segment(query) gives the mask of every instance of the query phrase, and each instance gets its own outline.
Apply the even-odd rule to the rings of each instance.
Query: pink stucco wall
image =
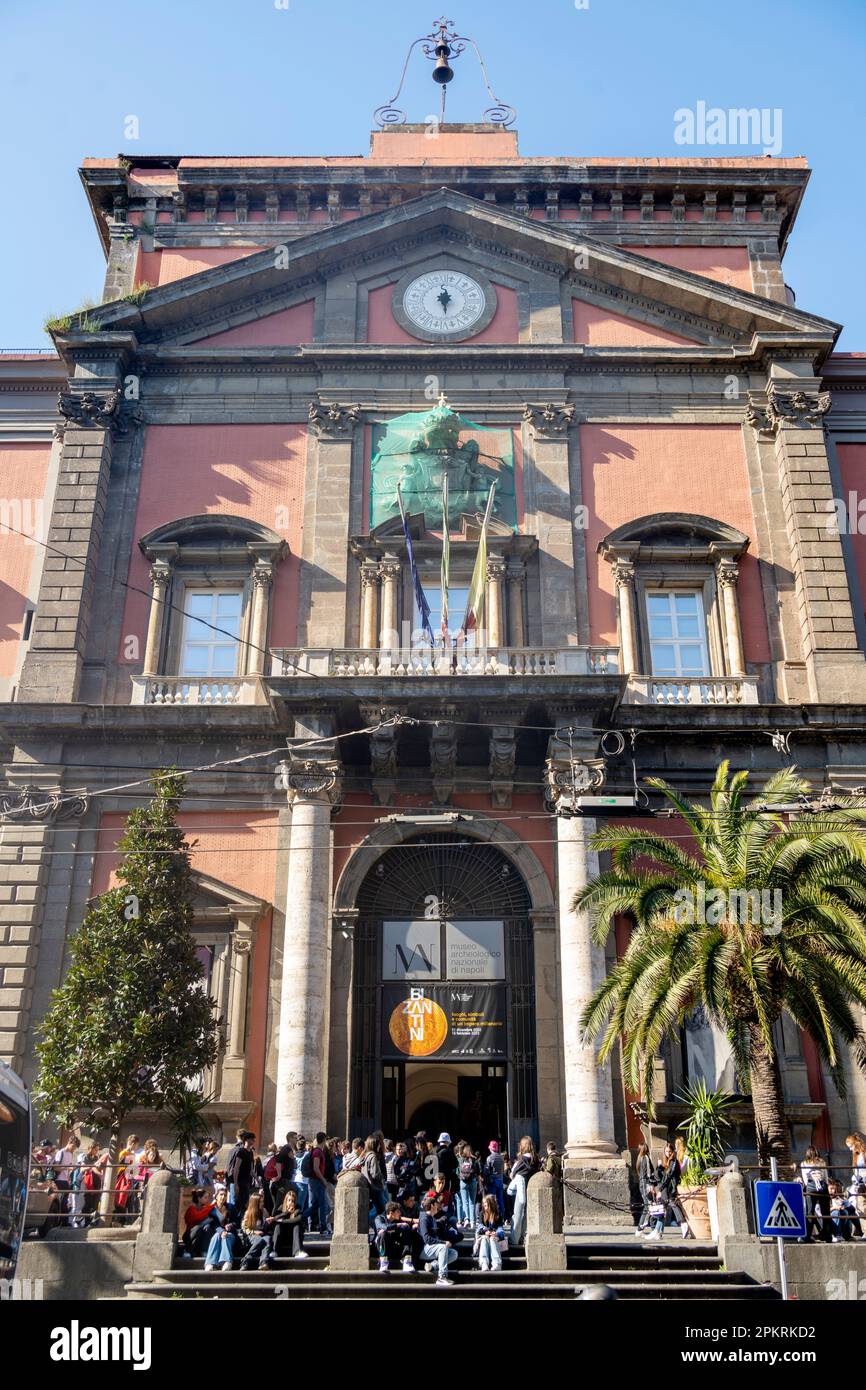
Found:
[[[574,342],[592,346],[632,346],[636,347],[669,345],[692,346],[694,341],[664,329],[651,327],[621,314],[592,305],[578,299],[572,299]]]
[[[50,504],[44,497],[51,449],[49,444],[21,442],[0,447],[0,496],[3,506],[3,524],[0,528],[0,677],[11,677],[15,672],[26,604],[27,591],[34,564],[43,554],[35,541],[47,538]],[[13,531],[24,531],[26,535],[17,535]]]
[[[278,566],[272,593],[271,643],[275,646],[294,645],[302,526],[306,433],[305,426],[288,424],[200,425],[151,426],[147,429],[134,531],[134,543],[128,582],[147,592],[127,592],[122,638],[134,634],[139,637],[140,659],[127,663],[140,670],[149,606],[148,566],[137,545],[138,539],[156,526],[191,515],[227,513],[256,520],[278,532],[287,541],[291,551]],[[126,661],[122,639],[119,660]]]
[[[187,276],[249,256],[256,255],[261,248],[251,246],[204,247],[180,248],[173,250],[140,251],[136,272],[136,284],[162,285],[176,281]]]
[[[618,638],[612,567],[597,554],[598,543],[613,529],[641,516],[664,512],[683,512],[702,515],[733,525],[749,537],[752,545],[740,564],[739,598],[746,661],[764,662],[769,660],[767,628],[757,561],[750,487],[741,429],[734,425],[586,425],[580,427],[583,498],[590,514],[587,535],[588,592],[591,639],[594,643],[615,645]]]
[[[753,292],[753,285],[749,253],[745,247],[729,246],[718,247],[624,246],[623,250],[687,271],[698,274],[741,290]]]
[[[394,318],[391,307],[393,294],[393,285],[386,285],[370,291],[368,298],[367,342],[391,345],[404,344],[417,345],[419,340],[407,332]],[[497,309],[492,320],[482,331],[465,341],[472,344],[493,343],[515,343],[519,341],[519,322],[517,292],[513,289],[496,284]]]
[[[310,300],[277,312],[266,315],[239,326],[195,341],[205,345],[220,346],[274,346],[295,345],[312,342],[315,301]]]
[[[861,592],[861,599],[866,603],[866,443],[841,443],[836,446],[842,486],[841,495],[846,511],[840,522],[847,525]]]

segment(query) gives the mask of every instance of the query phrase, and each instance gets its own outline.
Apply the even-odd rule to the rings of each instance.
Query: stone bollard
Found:
[[[351,1170],[339,1176],[336,1184],[333,1229],[330,1247],[330,1270],[339,1272],[368,1271],[370,1267],[369,1221],[370,1193],[369,1185],[363,1174]]]
[[[155,1271],[171,1269],[178,1240],[178,1223],[181,1186],[177,1174],[161,1169],[152,1174],[145,1189],[140,1231],[136,1237],[133,1270],[133,1279],[137,1282],[150,1282]]]
[[[542,1271],[563,1270],[567,1268],[566,1244],[563,1234],[563,1202],[561,1185],[552,1174],[540,1172],[530,1178],[527,1185],[527,1206],[525,1246],[527,1271]]]
[[[718,1243],[719,1253],[724,1261],[726,1240],[741,1241],[749,1237],[748,1211],[745,1184],[742,1175],[738,1169],[724,1173],[718,1185],[717,1207],[719,1236]]]

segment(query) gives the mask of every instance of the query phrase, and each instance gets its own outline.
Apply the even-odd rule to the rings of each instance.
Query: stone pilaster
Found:
[[[360,646],[366,650],[374,650],[377,646],[379,599],[379,565],[374,561],[364,561],[360,567],[361,598]]]
[[[276,1142],[283,1142],[287,1132],[293,1130],[313,1136],[326,1119],[326,1045],[330,987],[330,912],[331,810],[339,798],[341,764],[331,757],[311,757],[294,753],[281,767],[281,777],[292,811],[282,959],[274,1133]]]
[[[317,397],[309,407],[309,446],[305,503],[303,549],[299,600],[301,631],[298,640],[313,648],[338,648],[344,645],[346,637],[346,598],[349,555],[346,532],[346,518],[349,514],[355,428],[359,419],[359,406],[324,401]]]
[[[156,559],[150,569],[150,579],[152,595],[149,613],[142,675],[149,676],[159,674],[159,667],[164,627],[165,604],[168,595],[172,577],[172,565],[166,560]]]
[[[228,1004],[228,1031],[226,1051],[222,1064],[221,1099],[229,1101],[246,1099],[246,1057],[245,1052],[247,1003],[249,978],[249,965],[255,940],[255,913],[239,917],[230,940]]]
[[[505,642],[504,601],[504,585],[507,569],[506,559],[498,555],[492,555],[488,557],[486,569],[487,631],[487,646],[494,649],[503,646]]]
[[[247,670],[248,674],[262,674],[265,670],[271,593],[273,582],[273,564],[265,559],[258,559],[253,567],[252,576],[252,608],[250,626],[250,638],[248,648]]]
[[[58,785],[50,787],[21,782],[0,795],[0,1058],[21,1073],[33,1022],[31,1012],[37,959],[42,932],[50,864],[49,855],[54,845],[56,823],[76,821],[87,809],[84,797],[62,791]],[[71,848],[68,832],[63,837],[63,849]]]
[[[628,560],[618,559],[613,568],[616,590],[621,657],[621,670],[624,675],[636,674],[639,668],[636,615],[635,576],[635,564]]]
[[[68,349],[71,355],[82,354],[68,389],[60,393],[59,407],[63,422],[63,445],[48,538],[52,549],[46,554],[28,654],[22,668],[18,697],[19,701],[74,702],[78,697],[92,609],[95,601],[95,580],[105,512],[114,433],[126,427],[120,385],[122,367],[135,342],[126,335],[79,334]],[[86,346],[79,346],[77,338],[93,340]]]
[[[748,419],[761,436],[773,436],[781,495],[791,550],[803,649],[811,698],[818,701],[861,701],[866,699],[866,662],[859,649],[841,542],[833,508],[833,492],[823,424],[831,405],[830,395],[819,391],[817,379],[794,374],[804,367],[802,363],[771,365],[765,403],[750,397]]]
[[[577,643],[577,610],[573,577],[575,565],[569,460],[569,429],[573,421],[574,407],[570,405],[525,408],[524,421],[534,441],[534,485],[532,491],[535,514],[534,529],[539,541],[539,567],[541,630],[538,636],[543,645],[560,648]]]

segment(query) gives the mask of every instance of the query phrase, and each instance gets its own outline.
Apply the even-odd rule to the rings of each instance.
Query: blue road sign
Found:
[[[801,1238],[806,1236],[805,1194],[801,1185],[796,1182],[756,1181],[754,1185],[758,1228],[758,1235],[779,1238]]]

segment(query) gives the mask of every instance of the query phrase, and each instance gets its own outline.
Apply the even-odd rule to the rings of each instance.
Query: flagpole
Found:
[[[443,514],[442,553],[440,573],[441,606],[440,627],[443,649],[450,644],[449,637],[449,595],[450,573],[450,535],[448,511],[448,473],[444,471],[442,489],[442,510]]]
[[[460,634],[464,640],[467,634],[470,614],[474,612],[474,626],[480,626],[478,619],[484,605],[484,588],[486,581],[486,576],[478,571],[486,556],[486,533],[492,511],[496,487],[496,480],[491,485],[486,507],[481,527],[474,570]]]

